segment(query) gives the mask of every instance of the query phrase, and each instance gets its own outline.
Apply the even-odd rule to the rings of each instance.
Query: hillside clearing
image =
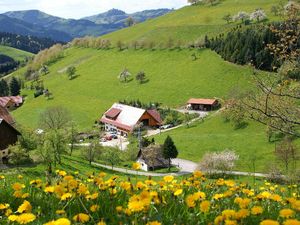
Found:
[[[6,46],[0,45],[0,54],[3,54],[8,56],[12,58],[17,61],[25,61],[26,58],[34,56],[34,54],[24,51],[10,47]]]

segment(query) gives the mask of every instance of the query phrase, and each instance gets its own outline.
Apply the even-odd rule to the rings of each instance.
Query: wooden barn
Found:
[[[20,107],[23,103],[23,97],[21,96],[8,96],[6,97],[0,97],[0,106],[1,106],[10,110],[16,109],[16,108]]]
[[[217,99],[205,99],[195,98],[191,98],[187,103],[187,108],[192,110],[203,111],[211,111],[217,109],[219,107],[219,103]]]
[[[155,127],[162,125],[162,121],[160,115],[157,110],[147,110],[126,105],[117,103],[115,103],[110,109],[106,111],[100,120],[100,122],[104,124],[106,131],[110,131],[117,132],[122,135],[126,135],[134,130],[135,127],[141,123],[143,123],[144,126]]]
[[[8,157],[8,151],[7,149],[9,145],[14,145],[18,140],[18,136],[21,135],[19,131],[15,129],[13,125],[15,123],[13,119],[10,115],[6,108],[0,106],[0,163],[7,161]]]

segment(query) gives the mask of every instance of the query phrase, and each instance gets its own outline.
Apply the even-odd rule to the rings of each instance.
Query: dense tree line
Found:
[[[17,61],[16,61],[12,58],[8,56],[1,54],[0,55],[0,77],[4,76],[5,75],[13,70],[18,67],[20,63]]]
[[[272,70],[275,60],[268,49],[266,49],[266,45],[273,42],[276,37],[272,33],[270,29],[263,27],[256,26],[244,29],[240,27],[236,28],[231,31],[225,36],[223,34],[206,42],[208,47],[215,51],[219,54],[226,60],[235,63],[244,65],[250,63],[256,67],[262,69],[268,70]]]
[[[270,50],[267,46],[274,43],[278,42],[278,36],[272,31],[271,26],[263,26],[257,25],[246,28],[241,26],[235,28],[226,35],[223,34],[217,37],[210,40],[206,39],[206,46],[217,52],[219,54],[226,60],[235,63],[244,65],[245,64],[251,64],[260,69],[264,70],[273,71],[278,69],[282,64],[282,63]],[[279,29],[284,29],[281,23],[271,24]],[[298,47],[300,47],[300,38],[298,41]]]
[[[54,41],[48,38],[42,38],[31,36],[26,36],[15,34],[3,32],[0,32],[0,45],[4,45],[23,50],[28,52],[35,53],[35,54],[44,49],[48,48],[57,43],[57,42]]]
[[[16,96],[20,94],[21,86],[21,81],[18,79],[14,77],[13,76],[9,82],[5,81],[7,80],[1,79],[0,82],[0,97],[7,96]]]

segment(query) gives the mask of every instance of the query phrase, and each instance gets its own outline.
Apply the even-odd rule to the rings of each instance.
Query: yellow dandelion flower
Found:
[[[8,220],[13,222],[17,221],[18,217],[17,215],[10,215],[8,218]]]
[[[89,221],[90,219],[89,215],[82,213],[80,213],[76,215],[73,217],[73,220],[76,222],[84,223]]]
[[[175,191],[174,194],[176,196],[181,195],[183,191],[182,189],[179,189]]]
[[[101,221],[96,224],[98,225],[106,225],[106,224],[102,218]]]
[[[58,215],[62,215],[66,213],[65,210],[56,210],[56,214]]]
[[[272,220],[265,220],[261,222],[260,221],[260,225],[280,225],[279,222]]]
[[[295,212],[293,210],[289,209],[281,209],[279,215],[280,213],[280,217],[286,218],[290,218],[294,216]]]
[[[300,225],[300,221],[295,219],[289,219],[285,221],[284,220],[283,225]]]
[[[190,208],[194,208],[196,205],[196,203],[193,195],[189,195],[187,196],[185,201],[188,207]]]
[[[263,208],[260,206],[255,206],[251,208],[251,214],[254,215],[258,215],[263,213]]]
[[[17,182],[18,183],[14,183],[12,186],[12,188],[16,191],[21,191],[24,187],[25,189],[25,185]]]
[[[151,221],[153,222],[149,222],[145,225],[161,225],[163,224],[157,221]]]
[[[92,212],[96,212],[99,208],[99,205],[92,205],[90,208],[90,209]]]
[[[174,178],[172,175],[168,175],[168,176],[163,177],[164,181],[168,183],[172,182]]]
[[[3,210],[9,208],[10,205],[8,204],[0,204],[0,210]]]
[[[61,197],[62,202],[63,201],[68,199],[72,197],[72,194],[70,193],[65,193],[67,194],[63,194]]]
[[[200,208],[201,212],[205,213],[209,212],[210,208],[210,202],[208,201],[204,201],[200,203]]]
[[[24,213],[22,214],[21,214],[18,216],[16,221],[20,224],[25,224],[33,222],[36,218],[36,217],[34,214],[30,213]]]
[[[231,219],[235,218],[236,212],[235,210],[227,209],[228,210],[223,210],[222,212],[222,216],[226,219]]]
[[[54,220],[44,224],[45,225],[71,225],[71,223],[69,219],[65,218],[60,218],[56,220]]]
[[[249,216],[250,214],[250,212],[246,209],[240,209],[236,214],[236,219],[240,220],[245,218]]]
[[[31,202],[29,202],[25,200],[18,208],[17,212],[20,213],[27,212],[31,212],[32,208],[32,207],[30,203]]]
[[[55,189],[53,186],[47,186],[49,187],[45,187],[44,192],[49,193],[53,193]]]
[[[140,170],[141,168],[141,164],[137,162],[132,164],[132,169],[136,170]]]

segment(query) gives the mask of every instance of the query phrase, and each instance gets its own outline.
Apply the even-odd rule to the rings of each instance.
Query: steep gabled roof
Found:
[[[192,98],[186,103],[191,104],[199,104],[208,105],[212,105],[216,103],[218,101],[215,99],[206,99],[198,98],[200,99],[196,98]]]
[[[4,97],[0,97],[0,106],[6,107],[6,105],[10,102],[12,102],[18,106],[19,105],[23,103],[23,97],[19,96],[8,96]]]
[[[162,146],[163,145],[153,144],[152,144],[147,147],[139,151],[138,158],[142,160],[150,167],[154,168],[163,167],[167,167],[168,163],[168,160],[163,157]]]
[[[3,122],[5,124],[17,133],[17,135],[21,135],[21,133],[13,126],[7,122],[6,121],[6,120],[0,118],[0,126]]]
[[[5,107],[0,106],[0,119],[1,119],[5,120],[8,124],[13,125],[15,122],[13,118]]]
[[[132,131],[139,120],[146,111],[146,110],[126,105],[117,103],[116,103],[107,111],[106,111],[100,121],[104,123],[109,123],[126,130]],[[118,112],[118,114],[116,119],[112,119],[108,117],[107,118],[107,114],[111,115],[113,114],[117,114]]]
[[[147,110],[147,111],[156,121],[159,125],[161,125],[163,121],[162,120],[160,115],[158,111],[154,109],[149,109],[151,110]]]

